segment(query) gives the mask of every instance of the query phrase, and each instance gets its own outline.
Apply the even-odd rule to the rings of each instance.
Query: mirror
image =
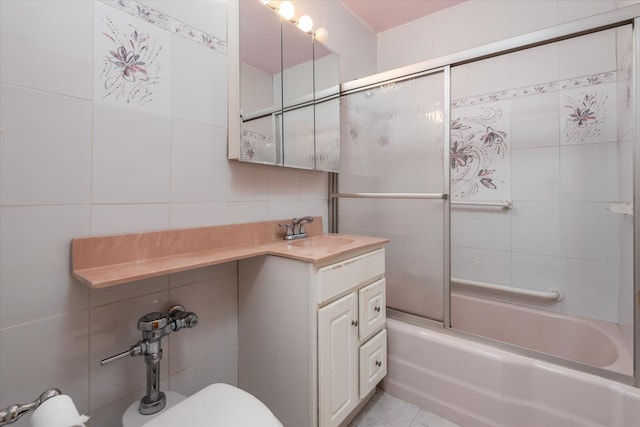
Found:
[[[274,10],[257,0],[228,2],[229,21],[229,158],[247,162],[306,169],[337,172],[339,164],[339,65],[338,55],[290,22],[283,19]]]

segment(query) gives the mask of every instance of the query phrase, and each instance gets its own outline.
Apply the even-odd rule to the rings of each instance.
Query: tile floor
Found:
[[[458,427],[458,425],[426,410],[422,409],[417,406],[394,397],[377,388],[376,393],[372,399],[356,417],[348,427]]]

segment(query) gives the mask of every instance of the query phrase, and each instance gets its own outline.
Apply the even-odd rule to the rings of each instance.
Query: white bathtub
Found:
[[[640,425],[640,389],[596,376],[523,356],[438,331],[419,327],[389,318],[388,323],[388,374],[383,383],[383,388],[392,395],[434,412],[462,426],[547,427],[594,426],[627,427]]]

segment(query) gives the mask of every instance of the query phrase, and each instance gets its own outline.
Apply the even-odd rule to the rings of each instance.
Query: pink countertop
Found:
[[[141,233],[72,239],[72,275],[81,282],[92,288],[101,288],[202,267],[264,255],[280,256],[316,264],[329,262],[354,252],[382,247],[389,240],[375,237],[322,233],[322,217],[316,217],[313,223],[307,225],[309,238],[291,241],[282,240],[282,230],[277,226],[284,221],[274,221]]]

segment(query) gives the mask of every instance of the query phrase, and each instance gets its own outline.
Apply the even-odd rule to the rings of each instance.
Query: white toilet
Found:
[[[282,427],[281,423],[262,402],[250,394],[236,387],[222,383],[217,383],[206,387],[186,399],[174,392],[167,392],[167,407],[157,414],[146,416],[137,413],[137,402],[124,413],[122,420],[123,427],[259,427]]]

